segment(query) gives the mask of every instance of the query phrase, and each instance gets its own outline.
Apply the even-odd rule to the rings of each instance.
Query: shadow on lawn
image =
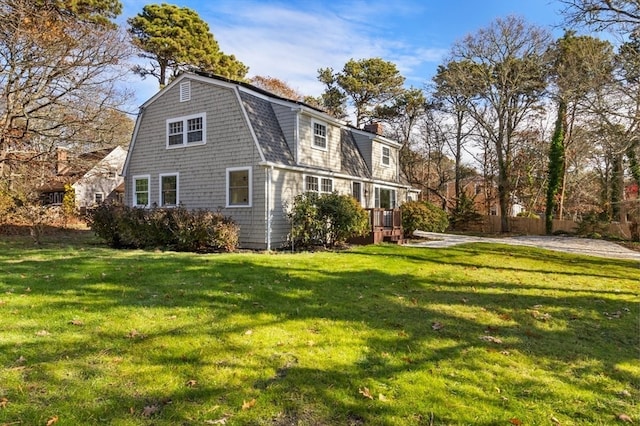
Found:
[[[94,334],[86,333],[63,347],[48,344],[50,338],[33,338],[16,348],[0,341],[0,358],[9,369],[20,351],[39,354],[24,372],[24,383],[47,383],[53,388],[66,388],[100,377],[100,361],[126,355],[133,344],[145,348],[145,358],[128,386],[117,388],[99,382],[94,386],[95,398],[78,409],[78,422],[125,417],[129,407],[158,406],[157,420],[168,424],[185,423],[206,418],[202,406],[220,405],[241,408],[244,398],[255,397],[259,402],[254,409],[232,413],[239,425],[257,410],[264,410],[265,424],[385,424],[405,420],[408,424],[455,423],[493,424],[510,421],[508,413],[527,410],[518,398],[553,406],[562,395],[551,389],[549,380],[564,383],[571,372],[577,378],[570,384],[596,396],[606,392],[609,381],[633,384],[639,379],[618,365],[635,361],[637,343],[633,315],[638,313],[638,301],[620,306],[605,297],[614,290],[553,290],[561,295],[544,293],[552,287],[529,282],[452,282],[445,273],[417,272],[431,264],[472,266],[469,256],[491,253],[502,257],[508,249],[460,248],[432,252],[384,247],[335,254],[335,261],[344,267],[320,267],[302,256],[275,255],[287,265],[240,255],[206,256],[134,252],[112,259],[108,252],[76,250],[57,260],[3,260],[0,269],[9,275],[0,285],[0,291],[51,296],[48,302],[30,307],[29,316],[46,318],[50,311],[95,313],[107,317],[116,309],[130,306],[165,312],[184,310],[194,316],[178,325],[159,325],[139,339],[126,335],[127,330],[110,330],[107,324]],[[511,265],[482,265],[489,269],[580,276],[582,267],[602,266],[601,278],[632,278],[630,263],[587,258],[565,268],[563,257],[524,249],[513,250],[514,256],[542,262],[530,270]],[[174,389],[169,395],[140,393],[136,388],[158,369],[175,369],[182,383],[208,369],[229,371],[229,381]],[[298,320],[306,325],[295,335],[284,335],[271,347],[254,347],[247,333]],[[313,356],[354,342],[359,342],[359,360],[346,363],[336,358],[332,369],[313,365]],[[547,377],[517,376],[511,357],[535,360]],[[54,375],[45,366],[71,359],[85,373],[65,379]],[[374,267],[376,255],[407,263],[405,273],[390,273]],[[354,341],[334,341],[333,331],[337,327],[353,327]],[[603,310],[631,312],[612,321],[602,316]],[[509,389],[512,400],[501,398],[492,380]],[[193,348],[192,331],[210,329],[199,337],[202,348]],[[33,336],[44,324],[22,325],[26,336]],[[202,350],[224,354],[213,361],[203,362]],[[580,403],[562,415],[579,420]],[[69,324],[45,324],[63,335]],[[580,376],[605,376],[607,381],[580,380]],[[552,313],[548,320],[537,319],[533,312]],[[253,318],[250,324],[236,322],[237,315]],[[47,404],[54,405],[60,396],[48,396]],[[596,364],[590,372],[583,364],[589,360]],[[245,395],[248,380],[255,395]],[[503,413],[503,418],[486,419],[493,413]],[[393,404],[398,401],[415,400],[415,404]],[[489,335],[502,342],[481,340]],[[633,290],[614,293],[633,296]],[[603,419],[587,418],[584,422],[597,422]],[[458,307],[443,311],[439,306]],[[363,389],[371,390],[371,400]]]

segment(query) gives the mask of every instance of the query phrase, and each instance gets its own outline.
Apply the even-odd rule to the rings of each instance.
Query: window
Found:
[[[111,170],[107,172],[107,178],[110,179],[115,179],[116,177],[116,172],[112,170]]]
[[[327,125],[313,121],[313,147],[318,148],[325,150],[327,149]]]
[[[133,176],[133,189],[134,187],[133,196],[133,205],[138,207],[147,206],[149,205],[149,176],[141,176],[137,177]]]
[[[362,183],[360,182],[352,182],[352,194],[353,198],[357,200],[361,205],[362,202]]]
[[[391,209],[397,207],[396,197],[396,193],[395,189],[376,187],[375,190],[375,208]]]
[[[103,193],[98,192],[94,194],[94,202],[95,204],[99,204],[103,202],[104,198],[103,197]]]
[[[227,171],[227,207],[251,207],[251,168],[229,168]]]
[[[305,190],[308,192],[319,192],[319,185],[318,178],[313,176],[306,176],[305,181]]]
[[[185,81],[187,82],[182,82],[180,85],[180,102],[185,102],[190,100],[191,94],[191,88],[190,81]]]
[[[179,201],[178,192],[178,174],[160,174],[160,207],[172,207],[177,206]]]
[[[167,148],[172,148],[193,145],[200,145],[206,143],[205,137],[206,131],[206,113],[167,120]]]
[[[305,189],[307,192],[328,193],[333,192],[333,180],[329,178],[319,178],[315,176],[305,176]]]
[[[389,147],[383,146],[382,149],[382,160],[381,158],[382,165],[389,166],[390,164],[390,149]]]

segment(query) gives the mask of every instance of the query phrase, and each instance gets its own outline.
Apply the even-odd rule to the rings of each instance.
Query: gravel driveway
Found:
[[[521,236],[498,238],[494,238],[458,235],[416,231],[414,235],[428,239],[427,241],[411,243],[406,243],[407,246],[439,248],[474,242],[484,242],[517,245],[531,246],[546,249],[572,253],[619,259],[628,259],[640,261],[640,252],[633,251],[614,243],[608,241],[562,236]]]

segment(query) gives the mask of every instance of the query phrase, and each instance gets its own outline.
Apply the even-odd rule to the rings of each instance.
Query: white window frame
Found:
[[[335,183],[333,178],[314,175],[303,175],[303,192],[314,192],[318,194],[329,194],[333,192],[335,187]],[[311,178],[316,180],[317,190],[311,189],[308,188],[307,179]],[[323,191],[323,181],[329,181],[331,186],[331,191]]]
[[[138,175],[132,177],[132,205],[135,207],[143,207],[148,208],[151,203],[150,197],[151,193],[150,189],[151,183],[150,175]],[[136,182],[139,180],[147,180],[147,204],[139,204],[137,199]]]
[[[180,186],[179,181],[180,181],[178,172],[173,172],[171,173],[165,173],[159,174],[159,179],[158,183],[159,189],[158,206],[164,208],[172,208],[177,207],[180,203]],[[175,204],[164,204],[163,195],[163,177],[171,177],[176,176],[176,200]]]
[[[328,150],[329,131],[329,127],[327,123],[320,121],[316,120],[312,120],[311,124],[312,142],[312,147],[319,150],[326,151]],[[316,136],[315,128],[316,130],[316,125],[323,126],[325,130],[324,139],[324,146],[316,144]],[[322,138],[324,136],[320,135],[318,137]]]
[[[363,195],[363,183],[360,181],[352,181],[351,188],[351,193],[352,197],[362,205],[364,200]],[[357,196],[358,197],[356,197],[354,185],[359,185],[359,190]]]
[[[171,118],[166,120],[165,133],[166,131],[166,149],[172,149],[181,148],[189,146],[197,146],[206,144],[206,112],[199,113],[187,116]],[[189,133],[188,126],[188,121],[201,117],[202,123],[202,127],[200,130],[202,133],[202,140],[194,142],[187,142]],[[169,143],[170,137],[170,124],[176,123],[178,122],[182,122],[182,143],[170,145]]]
[[[320,180],[319,190],[321,194],[328,194],[333,192],[334,190],[334,184],[333,179],[324,177],[321,177]],[[329,191],[324,190],[325,184],[327,182],[329,182],[330,186],[331,187]]]
[[[252,180],[252,167],[234,167],[226,169],[226,208],[243,208],[252,207],[252,191],[253,187]],[[230,176],[231,172],[235,172],[238,171],[248,171],[248,202],[245,204],[231,204],[231,198],[230,194],[231,190],[230,185]]]
[[[387,190],[392,191],[392,195],[393,197],[391,201],[391,209],[398,208],[398,202],[397,198],[398,196],[398,190],[395,188],[383,186],[374,186],[374,208],[380,208],[381,200],[381,196],[380,192],[383,190]]]
[[[94,204],[97,204],[102,203],[105,201],[104,197],[104,193],[102,192],[95,192],[94,195],[94,201],[93,199]],[[97,200],[97,197],[100,196],[100,201]]]
[[[381,162],[382,166],[387,167],[391,166],[391,150],[390,148],[386,146],[382,146],[381,158]],[[386,156],[385,154],[386,151]]]

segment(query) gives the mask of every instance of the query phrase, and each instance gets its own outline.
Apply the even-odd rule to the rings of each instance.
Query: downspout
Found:
[[[274,166],[266,167],[266,208],[267,218],[266,222],[267,228],[267,251],[271,251],[272,229],[272,206],[271,200],[272,186],[273,172]]]

